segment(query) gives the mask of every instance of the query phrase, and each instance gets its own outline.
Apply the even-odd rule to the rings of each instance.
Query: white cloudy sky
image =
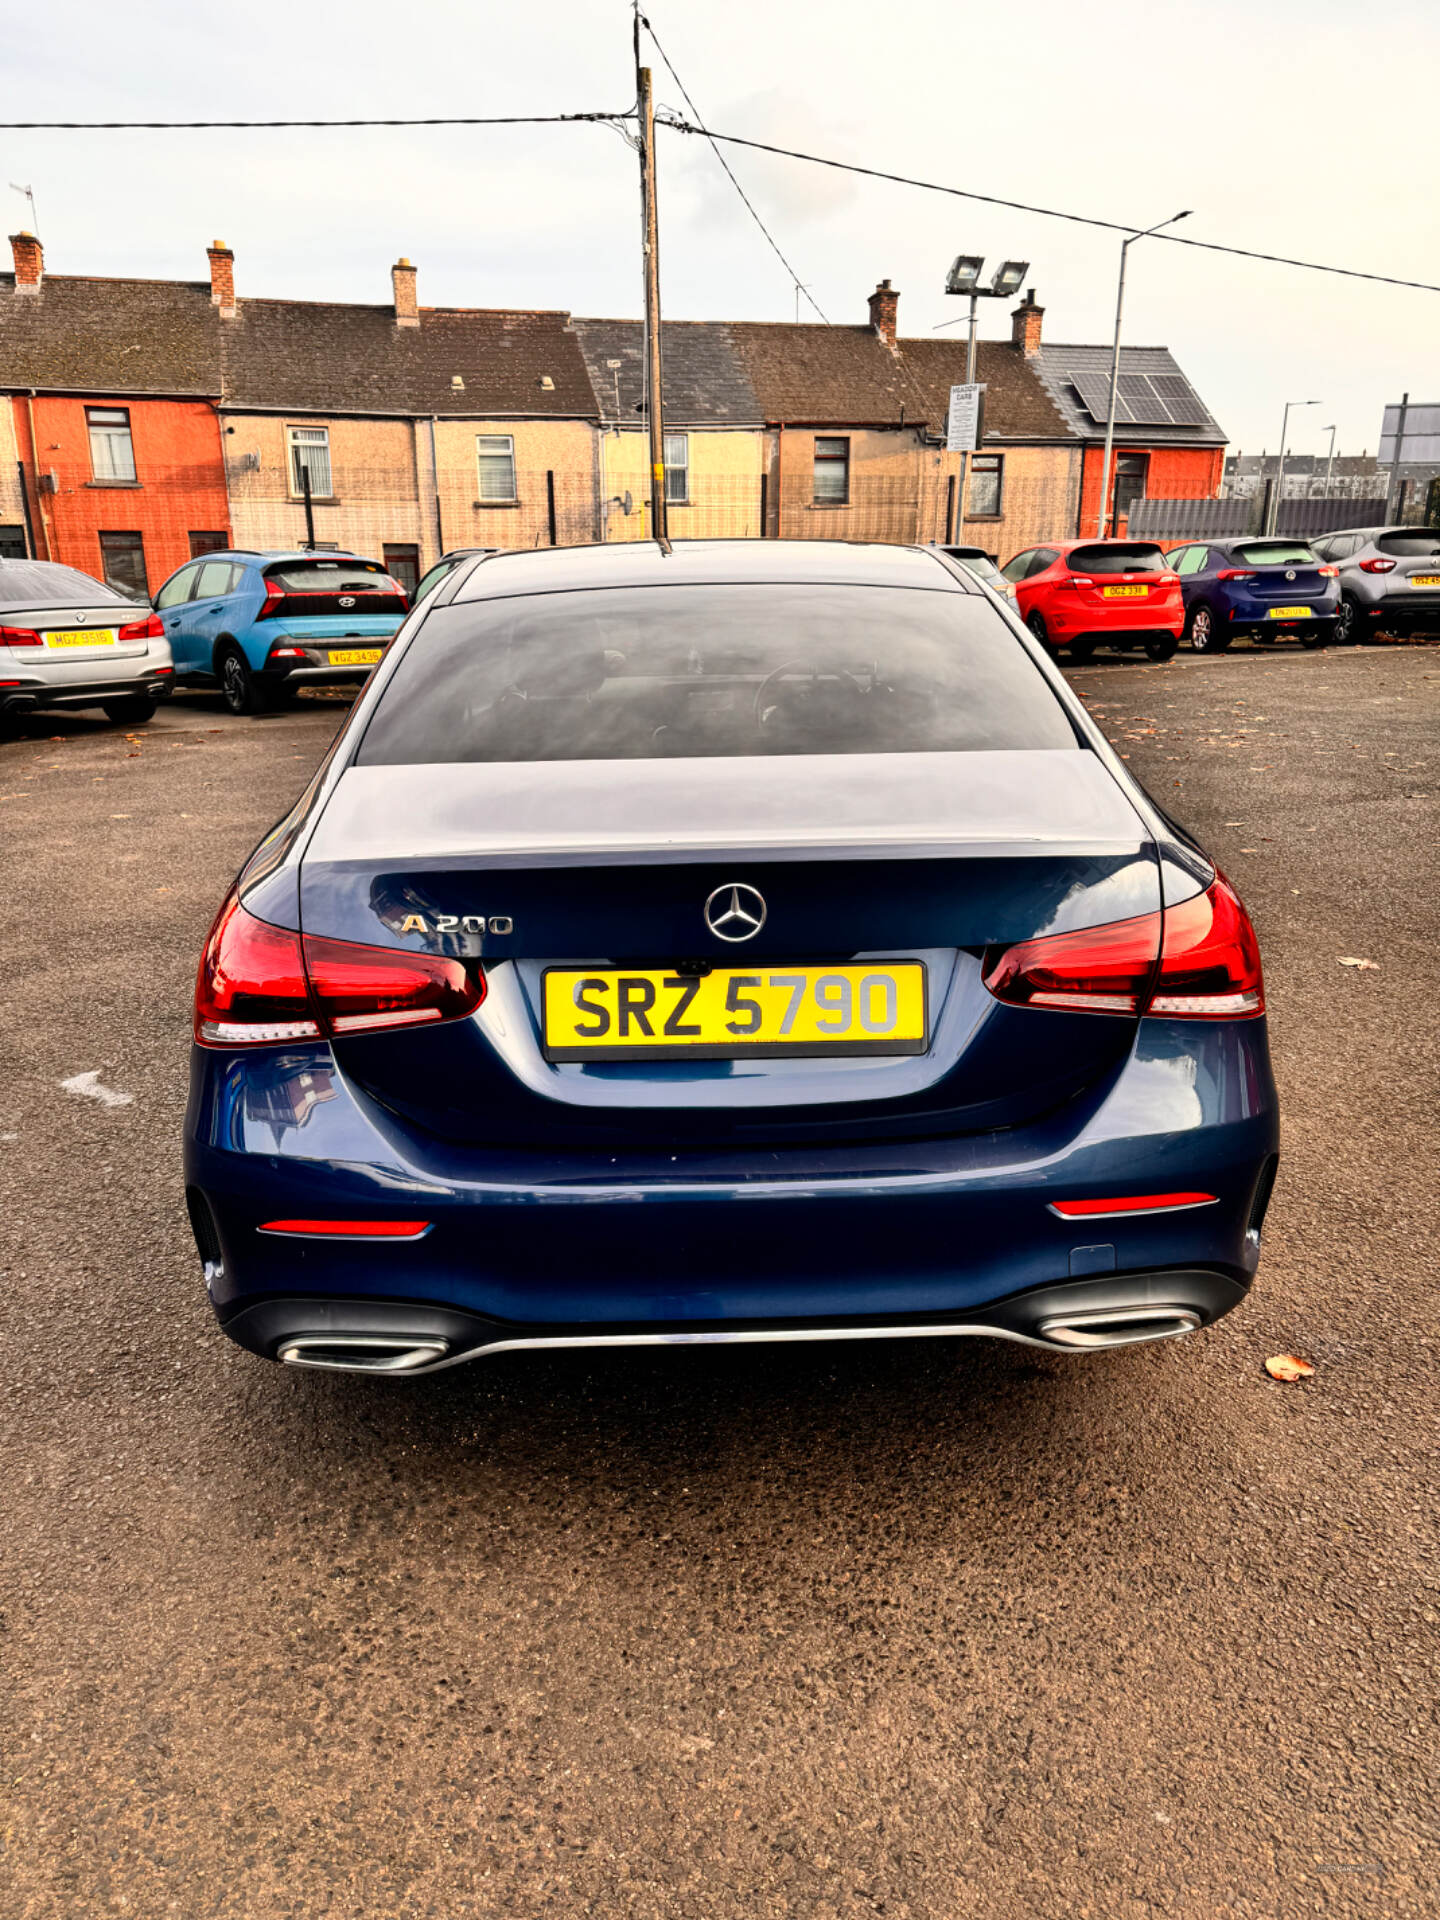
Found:
[[[1009,198],[1146,225],[1188,206],[1192,236],[1440,283],[1433,101],[1440,64],[1440,4],[1426,0],[1142,0],[904,0],[654,0],[650,17],[701,111],[715,127]],[[201,278],[206,242],[218,235],[235,248],[241,294],[383,301],[398,253],[418,261],[422,303],[555,306],[610,316],[640,311],[634,156],[608,128],[245,133],[1,133],[0,180],[34,184],[48,264],[54,271]],[[48,0],[44,7],[6,0],[5,119],[533,113],[628,107],[634,96],[625,0],[410,0],[409,5],[253,0],[242,12],[180,0]],[[1126,338],[1171,345],[1239,447],[1275,446],[1283,401],[1316,398],[1291,437],[1297,450],[1322,450],[1334,420],[1343,450],[1375,449],[1381,403],[1403,391],[1440,402],[1440,295],[1369,285],[1148,242],[1132,250]],[[956,251],[1028,257],[1051,339],[1108,340],[1113,320],[1116,235],[734,151],[731,161],[831,320],[863,321],[866,295],[882,275],[902,290],[901,332],[922,333],[957,310],[941,290]],[[674,317],[792,318],[793,289],[701,143],[672,133],[661,138],[663,295]],[[6,191],[11,227],[29,223],[24,201]],[[659,101],[682,105],[662,70]]]

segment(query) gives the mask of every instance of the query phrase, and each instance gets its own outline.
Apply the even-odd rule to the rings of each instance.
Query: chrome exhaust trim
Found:
[[[1095,1349],[1175,1337],[1195,1330],[1201,1323],[1199,1315],[1191,1309],[1163,1304],[1112,1309],[1088,1314],[1075,1314],[1044,1320],[1038,1330],[1046,1342],[1070,1349]]]
[[[410,1373],[436,1365],[449,1351],[449,1342],[438,1338],[395,1338],[379,1336],[302,1335],[287,1340],[278,1348],[276,1358],[286,1365],[334,1371],[393,1374]]]

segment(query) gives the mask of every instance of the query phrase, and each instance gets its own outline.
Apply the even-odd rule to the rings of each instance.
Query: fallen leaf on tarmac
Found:
[[[1271,1377],[1284,1382],[1297,1382],[1313,1375],[1316,1371],[1313,1365],[1297,1356],[1289,1355],[1278,1355],[1267,1358],[1264,1368]]]
[[[1367,958],[1340,956],[1337,962],[1344,966],[1358,970],[1380,970],[1380,964]]]

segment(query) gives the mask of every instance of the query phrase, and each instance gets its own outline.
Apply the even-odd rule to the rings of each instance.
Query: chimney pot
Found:
[[[234,318],[236,311],[234,284],[234,253],[218,238],[207,250],[209,266],[212,304],[217,307],[222,318]]]
[[[878,283],[868,302],[871,327],[878,337],[888,345],[894,347],[897,335],[898,307],[899,292],[892,288],[890,279],[886,278]]]
[[[39,293],[43,276],[43,248],[41,242],[26,229],[10,236],[17,293],[33,295]]]
[[[396,324],[401,327],[420,325],[417,298],[417,270],[407,257],[402,256],[392,268],[393,303]]]
[[[1032,357],[1040,350],[1044,309],[1036,303],[1034,288],[1027,290],[1024,300],[1012,313],[1012,345],[1023,352],[1026,357]]]

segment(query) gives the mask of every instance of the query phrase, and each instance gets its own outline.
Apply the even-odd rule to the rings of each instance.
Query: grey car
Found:
[[[1339,531],[1313,540],[1308,544],[1317,555],[1338,567],[1341,595],[1332,638],[1337,644],[1353,643],[1378,628],[1402,634],[1420,628],[1440,629],[1440,531],[1422,527],[1393,526]]]
[[[100,707],[110,720],[130,726],[150,720],[157,702],[170,696],[173,679],[172,655],[160,622],[147,604],[136,602],[78,570],[59,564],[27,559],[0,559],[0,724],[40,709]]]

